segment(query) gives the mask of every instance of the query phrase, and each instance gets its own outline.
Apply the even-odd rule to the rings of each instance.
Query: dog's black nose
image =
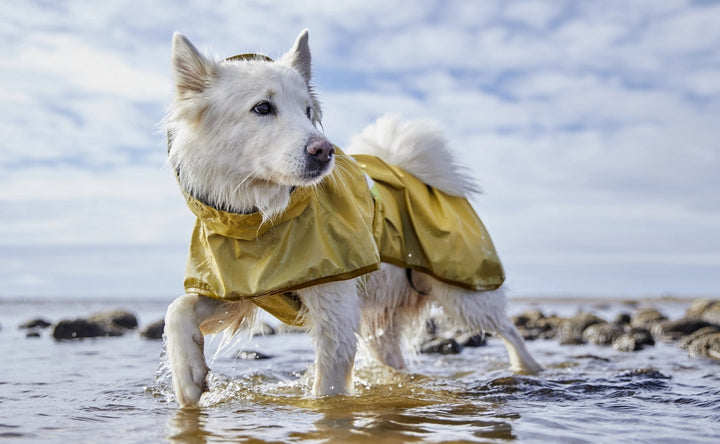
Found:
[[[306,147],[307,152],[313,159],[319,163],[326,163],[331,159],[335,152],[335,148],[328,140],[323,137],[317,137],[310,139]]]

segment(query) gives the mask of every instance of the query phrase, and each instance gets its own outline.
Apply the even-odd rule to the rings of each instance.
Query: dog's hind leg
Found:
[[[527,349],[523,339],[506,314],[506,298],[503,290],[498,290],[483,292],[475,292],[456,287],[431,279],[432,283],[432,295],[434,299],[448,316],[461,323],[467,328],[477,332],[488,331],[497,334],[506,346],[513,371],[536,373],[542,370],[542,366],[536,362]]]
[[[372,359],[390,367],[397,369],[402,369],[406,366],[402,348],[403,341],[402,332],[396,313],[386,308],[374,308],[369,310],[363,310],[363,319],[361,329],[361,337]]]
[[[352,390],[352,372],[357,346],[357,334],[360,316],[360,312],[355,279],[324,284],[297,291],[304,305],[303,319],[307,326],[316,349],[315,372],[312,394],[318,396],[349,394]]]
[[[411,279],[413,274],[409,275],[407,270],[390,264],[383,263],[380,270],[370,274],[362,287],[362,314],[361,337],[372,359],[396,369],[403,369],[406,365],[403,349],[403,345],[409,345],[417,332],[412,330],[417,324],[427,306],[428,301],[423,291],[413,287]]]
[[[167,356],[172,376],[174,390],[178,403],[183,407],[196,406],[202,394],[206,389],[205,379],[209,370],[206,363],[204,353],[204,335],[217,333],[227,329],[235,331],[254,314],[255,306],[249,302],[228,302],[192,294],[187,294],[177,299],[168,307],[165,319],[165,335]]]

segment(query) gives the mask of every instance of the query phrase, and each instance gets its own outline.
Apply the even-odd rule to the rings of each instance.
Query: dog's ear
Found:
[[[197,50],[188,39],[181,34],[177,32],[173,36],[172,59],[172,68],[176,83],[177,91],[180,96],[190,94],[203,92],[208,86],[217,69],[216,63],[208,59]]]
[[[310,85],[312,75],[311,66],[311,54],[308,42],[308,29],[304,29],[298,36],[292,49],[287,53],[281,57],[280,62],[296,70],[304,79]]]

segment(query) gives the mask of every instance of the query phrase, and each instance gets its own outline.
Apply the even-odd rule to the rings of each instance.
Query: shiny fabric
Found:
[[[375,203],[376,213],[373,227],[374,237],[379,249],[382,261],[429,274],[441,281],[472,290],[490,290],[498,288],[504,281],[506,275],[490,237],[481,221],[466,198],[450,195],[428,186],[399,167],[393,166],[374,156],[355,155],[358,165],[374,182],[371,192]]]
[[[297,325],[301,304],[292,291],[323,283],[354,278],[378,269],[380,260],[427,273],[442,281],[471,290],[486,290],[498,288],[504,280],[504,273],[493,244],[482,223],[466,199],[445,194],[426,185],[400,168],[392,166],[373,156],[357,155],[354,160],[337,149],[336,166],[331,175],[317,188],[298,188],[293,191],[287,210],[275,219],[264,223],[259,213],[244,215],[217,210],[184,193],[188,206],[197,217],[191,241],[184,285],[187,292],[231,301],[249,299],[284,322]],[[367,182],[363,172],[372,180]]]
[[[191,240],[184,285],[187,292],[228,300],[249,299],[283,321],[294,324],[300,302],[287,293],[303,288],[327,282],[353,278],[378,269],[380,260],[371,230],[374,213],[374,206],[364,177],[354,162],[346,156],[339,154],[332,174],[316,188],[298,188],[293,191],[287,210],[274,220],[263,223],[261,215],[257,213],[245,215],[217,210],[184,193],[188,206],[197,217]]]

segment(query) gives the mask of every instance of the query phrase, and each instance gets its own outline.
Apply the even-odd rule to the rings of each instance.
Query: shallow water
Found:
[[[196,443],[217,442],[497,442],[514,440],[524,442],[717,442],[720,438],[720,362],[688,358],[686,352],[675,345],[661,343],[640,352],[626,353],[599,346],[560,346],[554,341],[529,342],[530,350],[548,369],[537,377],[509,373],[503,345],[491,338],[487,347],[464,349],[460,355],[419,355],[407,374],[361,364],[355,380],[356,396],[316,399],[306,396],[310,382],[303,374],[312,363],[313,352],[309,339],[302,333],[257,337],[242,341],[214,359],[209,392],[203,397],[201,410],[179,410],[169,398],[167,371],[160,366],[162,343],[143,339],[137,335],[72,341],[53,341],[46,330],[40,338],[28,338],[15,326],[38,315],[54,322],[112,308],[128,308],[137,314],[142,326],[162,317],[167,302],[0,302],[0,442],[108,442],[120,439],[125,443],[160,442]],[[576,303],[537,303],[546,313],[571,314],[581,308],[607,318],[631,308],[618,303],[598,307],[581,301]],[[681,315],[688,303],[653,303],[673,319]],[[272,359],[251,361],[233,359],[238,350],[261,351]],[[526,309],[529,303],[513,303],[513,313]],[[211,355],[218,340],[207,343]]]

